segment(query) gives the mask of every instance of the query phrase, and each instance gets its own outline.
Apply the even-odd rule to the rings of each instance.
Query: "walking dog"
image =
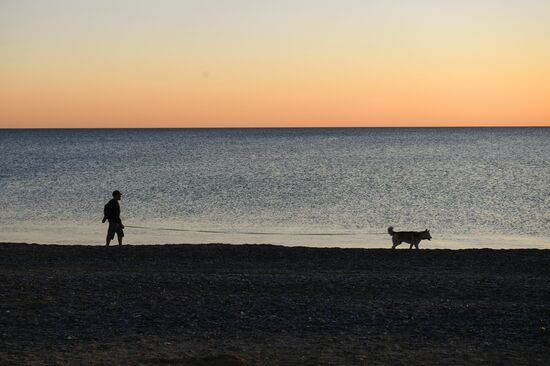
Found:
[[[411,250],[414,244],[416,249],[419,249],[419,243],[423,240],[431,240],[430,230],[426,229],[425,231],[416,232],[412,231],[402,231],[398,232],[394,231],[392,225],[388,229],[389,236],[392,236],[392,249],[394,249],[399,245],[404,242],[410,244],[409,250],[410,248]]]

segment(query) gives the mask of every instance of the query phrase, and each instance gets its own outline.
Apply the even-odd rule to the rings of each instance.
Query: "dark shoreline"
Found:
[[[239,364],[268,365],[457,364],[547,364],[550,348],[550,250],[530,249],[400,250],[287,247],[267,245],[142,245],[118,247],[14,244],[0,243],[0,364],[177,364],[184,365]],[[208,355],[233,355],[216,358],[205,359]]]

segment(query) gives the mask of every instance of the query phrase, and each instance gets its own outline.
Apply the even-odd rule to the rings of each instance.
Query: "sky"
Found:
[[[283,127],[428,126],[550,126],[550,0],[278,0],[0,0],[0,128],[163,127]]]

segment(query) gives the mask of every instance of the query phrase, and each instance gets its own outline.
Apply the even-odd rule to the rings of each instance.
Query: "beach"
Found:
[[[414,365],[467,364],[547,365],[550,353],[550,250],[415,250],[313,248],[264,245],[185,245],[101,246],[4,244],[0,248],[0,365],[35,364],[87,365],[106,364],[175,365]]]

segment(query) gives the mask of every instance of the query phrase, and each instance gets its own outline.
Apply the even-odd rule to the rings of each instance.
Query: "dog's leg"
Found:
[[[392,241],[393,245],[392,244],[392,249],[394,249],[399,245],[402,243],[397,239],[394,237],[392,237]]]

